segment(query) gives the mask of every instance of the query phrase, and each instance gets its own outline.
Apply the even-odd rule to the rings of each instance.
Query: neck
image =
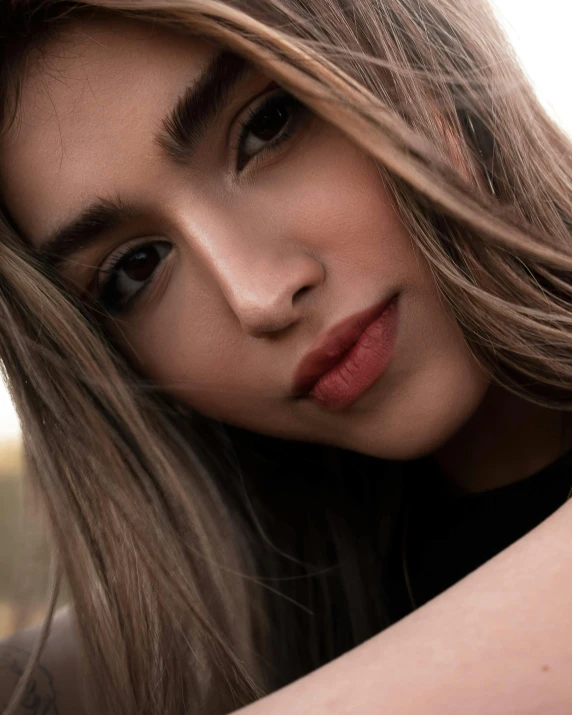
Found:
[[[447,481],[454,489],[465,492],[479,492],[503,486],[528,477],[555,461],[572,447],[570,429],[566,429],[568,414],[560,411],[548,409],[528,402],[497,386],[491,385],[477,410],[466,424],[444,445],[434,452],[432,456]]]

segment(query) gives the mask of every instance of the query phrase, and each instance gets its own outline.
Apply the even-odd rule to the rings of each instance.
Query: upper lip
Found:
[[[315,344],[301,360],[295,372],[292,387],[293,394],[298,397],[309,394],[319,379],[341,361],[345,355],[355,344],[369,325],[379,318],[391,301],[396,296],[392,296],[363,311],[354,314],[339,322],[317,340]]]

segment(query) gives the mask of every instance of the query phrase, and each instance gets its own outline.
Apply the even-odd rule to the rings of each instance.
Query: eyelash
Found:
[[[135,300],[153,280],[164,259],[173,246],[165,241],[151,241],[147,240],[136,245],[125,245],[114,255],[112,254],[108,261],[109,267],[99,269],[94,281],[97,293],[94,299],[111,315],[118,315],[127,312]],[[292,95],[279,87],[261,104],[251,109],[243,120],[239,124],[236,142],[232,147],[233,155],[237,155],[237,170],[241,172],[248,163],[256,162],[268,153],[289,139],[299,127],[305,117],[310,114],[310,110]],[[159,262],[148,280],[124,302],[114,300],[113,294],[116,289],[121,265],[133,256],[147,248],[158,245],[168,248],[167,252]],[[282,130],[248,160],[243,163],[240,154],[256,121],[267,113],[284,105],[289,106],[291,112]],[[109,275],[105,280],[100,281],[101,274]]]
[[[135,245],[127,244],[109,258],[109,268],[100,267],[94,280],[97,294],[95,298],[97,302],[109,315],[118,315],[127,312],[134,301],[145,288],[149,286],[157,275],[157,271],[172,248],[171,244],[163,240],[147,241]],[[125,263],[139,252],[143,252],[151,246],[160,246],[159,255],[161,251],[166,250],[151,275],[141,286],[124,301],[117,300],[115,295],[120,276],[121,264]],[[107,278],[101,281],[100,276],[107,273]],[[135,280],[128,277],[127,280]]]
[[[251,161],[257,160],[292,136],[299,127],[305,117],[309,115],[310,110],[295,97],[281,88],[277,89],[262,104],[252,108],[239,124],[238,138],[232,148],[234,154],[238,155],[245,142],[246,137],[258,118],[263,116],[267,112],[283,105],[289,106],[291,114],[285,125],[285,129],[281,129],[275,139],[271,139],[262,149],[255,154],[253,158],[243,164],[239,161],[239,172]]]

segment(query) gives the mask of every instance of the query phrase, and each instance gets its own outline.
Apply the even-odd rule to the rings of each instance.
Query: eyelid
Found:
[[[95,300],[100,305],[105,305],[105,309],[108,316],[112,316],[116,319],[121,316],[136,312],[143,308],[147,300],[156,295],[157,286],[165,279],[165,275],[172,263],[168,258],[175,246],[171,241],[151,235],[130,241],[109,255],[105,262],[105,271],[109,272],[111,275],[101,279],[101,284],[98,279],[101,275],[101,267],[96,274],[92,283],[95,287],[88,289],[91,294],[95,293]],[[137,252],[139,248],[156,244],[162,244],[168,247],[167,253],[161,260],[149,279],[145,280],[143,284],[119,307],[119,303],[114,306],[106,305],[104,297],[107,291],[111,281],[117,281],[116,274],[124,257]]]
[[[270,80],[262,90],[255,95],[249,98],[248,102],[242,106],[240,110],[235,114],[230,123],[229,130],[227,136],[227,149],[234,152],[236,151],[236,145],[242,122],[241,119],[245,114],[249,114],[253,109],[255,105],[258,107],[264,103],[262,99],[275,90],[281,89],[286,92],[275,80]]]
[[[97,269],[97,274],[102,273],[111,272],[121,258],[137,247],[158,240],[163,240],[159,237],[152,234],[148,234],[143,236],[131,239],[129,241],[125,242],[109,253],[99,265]]]
[[[153,234],[147,234],[130,239],[122,243],[106,254],[102,261],[98,261],[90,262],[92,269],[91,277],[84,291],[86,293],[91,293],[93,289],[97,286],[101,276],[106,273],[111,273],[119,261],[132,250],[140,246],[156,240],[162,240],[160,237]]]

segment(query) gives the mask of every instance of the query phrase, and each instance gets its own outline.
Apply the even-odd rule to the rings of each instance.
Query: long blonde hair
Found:
[[[0,218],[0,355],[22,423],[29,475],[46,511],[56,562],[69,587],[99,711],[127,715],[222,714],[242,706],[320,666],[388,625],[380,573],[399,490],[396,465],[328,447],[285,443],[220,424],[196,413],[135,374],[96,321],[29,247],[4,210]],[[218,41],[255,62],[324,119],[337,126],[379,164],[413,239],[428,261],[444,302],[462,328],[468,345],[492,381],[537,404],[560,409],[572,408],[572,284],[572,155],[570,142],[542,110],[484,0],[97,0],[81,3],[54,0],[11,0],[0,9],[2,125],[9,127],[17,110],[19,83],[27,52],[83,12],[118,12]],[[451,160],[451,138],[469,173],[461,175]]]

